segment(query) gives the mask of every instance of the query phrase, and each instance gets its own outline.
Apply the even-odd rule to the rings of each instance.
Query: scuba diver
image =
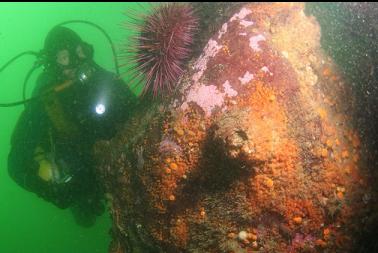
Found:
[[[8,171],[12,179],[25,189],[34,193],[62,209],[70,208],[77,223],[83,226],[88,227],[94,224],[96,217],[104,212],[103,195],[101,188],[97,182],[92,153],[93,146],[96,141],[111,138],[117,132],[115,128],[127,119],[136,103],[136,97],[122,80],[117,75],[107,71],[95,63],[93,59],[94,50],[92,46],[84,41],[73,31],[58,24],[46,36],[43,50],[39,54],[39,60],[44,69],[38,78],[31,99],[24,101],[25,109],[22,113],[14,130],[11,141],[11,148],[8,159]]]

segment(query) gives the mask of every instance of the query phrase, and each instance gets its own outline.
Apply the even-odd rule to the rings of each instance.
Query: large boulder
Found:
[[[261,4],[247,4],[234,14],[208,42],[199,58],[191,62],[174,95],[161,102],[144,102],[116,138],[108,142],[99,143],[96,148],[100,178],[107,192],[113,220],[111,252],[305,252],[327,251],[332,252],[348,252],[353,246],[353,234],[369,200],[367,182],[360,166],[360,140],[350,116],[354,108],[353,96],[337,67],[320,49],[320,29],[315,19],[304,14],[304,3],[265,3]]]

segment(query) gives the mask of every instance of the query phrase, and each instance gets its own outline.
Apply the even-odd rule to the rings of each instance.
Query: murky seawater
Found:
[[[193,3],[186,5],[167,4],[161,10],[155,4],[137,3],[0,3],[0,67],[21,52],[27,52],[0,72],[0,253],[96,253],[207,252],[211,253],[286,252],[378,252],[376,229],[377,225],[378,105],[378,5],[373,3],[288,3],[265,4]],[[59,23],[76,20],[61,26],[45,41],[47,35]],[[37,65],[29,78],[27,72]]]

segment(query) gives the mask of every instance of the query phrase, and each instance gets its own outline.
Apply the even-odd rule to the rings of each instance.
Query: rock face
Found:
[[[98,169],[110,203],[113,222],[111,252],[255,252],[313,252],[326,250],[330,252],[350,252],[354,241],[353,235],[368,199],[368,185],[359,164],[361,143],[349,116],[354,104],[352,95],[335,65],[320,49],[320,29],[314,18],[306,16],[303,11],[304,5],[297,3],[246,4],[209,40],[200,57],[191,63],[175,95],[162,103],[144,103],[114,140],[97,144]]]

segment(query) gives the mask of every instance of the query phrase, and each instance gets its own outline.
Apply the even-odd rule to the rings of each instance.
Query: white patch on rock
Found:
[[[206,118],[207,117],[211,116],[212,112],[215,107],[219,107],[223,111],[227,109],[226,107],[223,107],[224,103],[224,99],[227,97],[234,97],[238,95],[238,92],[232,88],[228,80],[223,84],[224,92],[222,92],[214,85],[205,85],[198,83],[193,85],[190,89],[186,97],[185,102],[179,107],[183,110],[188,109],[190,101],[191,102],[195,103],[202,108],[205,113]]]
[[[274,74],[269,70],[270,69],[266,66],[265,66],[260,69],[265,73],[267,73],[271,76]]]
[[[240,231],[238,234],[238,239],[242,241],[246,240],[248,237],[248,233],[245,231]]]
[[[216,40],[210,39],[207,44],[198,60],[195,63],[193,68],[199,70],[193,76],[193,80],[196,84],[202,76],[204,71],[206,70],[207,64],[210,58],[214,57],[219,51],[222,47],[220,44],[219,46]]]
[[[240,23],[242,26],[247,27],[251,26],[255,23],[253,21],[243,20],[241,20]]]
[[[232,88],[228,80],[223,84],[224,91],[225,89],[225,94],[230,97],[237,96],[238,94],[238,92],[233,89]]]
[[[243,77],[239,77],[238,79],[239,79],[242,85],[243,85],[251,81],[254,77],[253,73],[252,75],[248,70],[244,75]]]
[[[241,12],[234,14],[232,18],[230,20],[231,22],[237,19],[243,19],[248,15],[252,13],[252,11],[244,7],[239,11]]]
[[[247,36],[247,33],[243,32],[244,33],[239,33],[239,35],[243,36]]]
[[[222,39],[220,38],[227,32],[227,28],[228,26],[226,22],[224,25],[223,23],[221,30],[220,30],[218,35],[218,39]]]
[[[262,35],[261,34],[254,36],[250,37],[250,47],[255,51],[261,51],[261,47],[260,49],[259,44],[260,41],[264,41],[267,39]]]
[[[289,55],[287,51],[283,51],[281,52],[284,57],[288,59]]]
[[[220,92],[215,85],[200,85],[192,88],[186,98],[186,101],[182,104],[181,109],[184,110],[188,108],[188,103],[190,102],[194,102],[204,110],[206,116],[211,116],[212,110],[217,106],[221,107],[223,105],[225,93]]]

